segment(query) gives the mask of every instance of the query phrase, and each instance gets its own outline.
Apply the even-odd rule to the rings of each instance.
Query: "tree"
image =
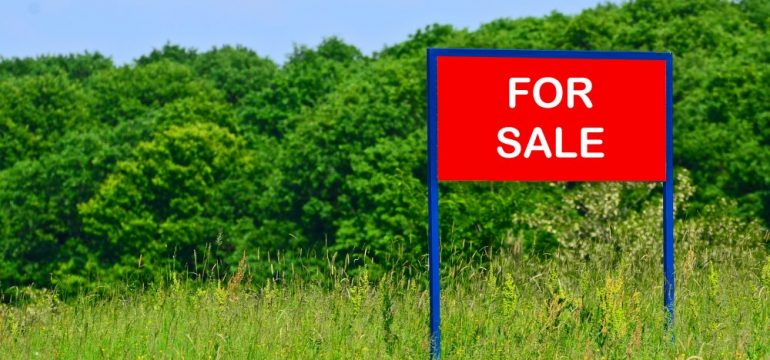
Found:
[[[92,122],[91,114],[92,102],[88,92],[80,83],[72,81],[63,74],[48,74],[44,75],[8,79],[0,82],[0,170],[10,167],[17,161],[35,158],[51,150],[54,143],[68,131],[87,128]]]
[[[233,104],[238,104],[247,94],[258,92],[267,86],[277,73],[277,66],[268,59],[260,57],[253,51],[240,46],[236,47],[225,46],[220,48],[215,48],[199,56],[194,63],[196,73],[213,81],[216,87],[225,93],[227,101]]]
[[[231,236],[239,235],[239,227],[254,228],[250,211],[255,208],[261,184],[251,180],[260,177],[266,165],[265,158],[244,148],[244,140],[226,129],[210,123],[192,123],[179,126],[172,126],[154,136],[152,141],[139,143],[133,158],[118,163],[115,171],[102,182],[96,195],[88,201],[78,205],[79,214],[83,217],[83,230],[105,267],[103,276],[115,279],[132,274],[147,280],[159,273],[166,262],[174,259],[183,265],[192,267],[195,252],[202,253],[206,246],[224,238],[225,243],[221,247],[233,252]]]
[[[94,112],[101,123],[114,125],[124,121],[130,120],[151,110],[159,108],[166,104],[182,98],[193,97],[217,100],[223,99],[224,95],[209,82],[196,77],[194,72],[189,66],[176,63],[166,60],[162,60],[134,68],[127,66],[108,71],[103,71],[88,79],[86,85],[94,95]]]
[[[107,129],[102,128],[80,133],[71,133],[63,137],[55,146],[53,150],[37,159],[22,160],[0,173],[0,224],[0,281],[3,285],[18,284],[56,285],[66,291],[87,284],[89,274],[101,265],[95,261],[83,236],[81,220],[77,211],[77,204],[88,200],[95,192],[100,181],[105,177],[122,153],[119,149],[111,147],[103,137]]]
[[[241,110],[244,125],[259,133],[271,135],[279,138],[292,131],[295,125],[292,121],[292,117],[314,106],[328,94],[334,91],[338,85],[357,72],[365,59],[355,47],[344,43],[339,38],[326,38],[315,50],[305,47],[297,47],[281,71],[268,86],[248,95],[244,100]]]

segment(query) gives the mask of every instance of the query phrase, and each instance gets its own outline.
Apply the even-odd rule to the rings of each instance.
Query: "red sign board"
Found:
[[[438,180],[446,181],[665,181],[667,165],[667,68],[665,59],[618,59],[463,56],[439,56],[436,61],[436,99]]]

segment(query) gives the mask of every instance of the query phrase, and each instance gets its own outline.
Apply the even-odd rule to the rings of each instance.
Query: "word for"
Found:
[[[550,77],[543,77],[536,81],[533,90],[533,97],[537,105],[542,108],[549,109],[556,107],[561,103],[563,96],[563,89],[561,84],[557,79]],[[567,105],[569,109],[574,108],[575,104],[575,96],[580,97],[586,107],[590,109],[593,105],[587,94],[592,90],[592,82],[586,78],[579,77],[577,78],[568,78],[567,85]],[[532,82],[530,78],[524,78],[514,77],[509,79],[509,107],[512,109],[516,107],[516,97],[519,95],[528,95],[530,91],[523,89],[518,89],[516,84]],[[555,90],[555,96],[551,101],[547,102],[543,100],[541,93],[544,84],[550,84]],[[574,86],[577,84],[582,84],[583,88],[579,90]]]

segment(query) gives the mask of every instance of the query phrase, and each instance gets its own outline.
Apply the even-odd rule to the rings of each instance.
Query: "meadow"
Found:
[[[328,280],[315,282],[288,277],[259,283],[252,280],[245,261],[237,272],[219,277],[169,272],[164,281],[148,287],[111,287],[63,300],[54,290],[12,289],[10,303],[0,307],[0,352],[6,358],[53,359],[231,359],[298,358],[344,359],[379,358],[408,359],[429,357],[427,270],[409,267],[390,272],[373,282],[366,270],[350,275],[345,268],[328,263]],[[442,269],[442,307],[443,357],[448,359],[599,358],[665,358],[688,359],[708,358],[767,359],[770,353],[770,259],[764,252],[714,253],[678,248],[676,315],[673,332],[664,328],[666,314],[662,305],[662,274],[659,257],[564,264],[556,260],[541,261],[514,253],[484,252],[471,259],[455,261]]]

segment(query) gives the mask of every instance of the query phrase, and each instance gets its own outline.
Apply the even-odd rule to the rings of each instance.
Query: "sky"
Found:
[[[315,46],[325,37],[337,36],[368,54],[404,40],[415,31],[433,23],[449,24],[462,28],[476,29],[479,25],[501,17],[543,16],[554,10],[570,15],[605,1],[591,0],[476,0],[470,1],[448,0],[223,0],[3,0],[0,4],[0,58],[23,57],[51,54],[79,53],[85,51],[98,52],[111,57],[118,64],[127,63],[169,42],[201,51],[228,44],[245,46],[282,64],[295,44]]]

